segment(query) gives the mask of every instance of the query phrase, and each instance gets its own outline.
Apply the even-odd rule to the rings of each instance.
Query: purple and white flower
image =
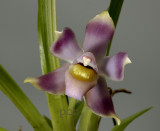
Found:
[[[51,53],[59,58],[64,60],[68,62],[68,63],[54,71],[42,76],[35,78],[27,78],[24,82],[30,82],[36,87],[47,92],[58,95],[65,94],[78,100],[80,100],[84,97],[86,103],[89,108],[96,114],[103,116],[107,116],[112,117],[116,119],[117,123],[121,123],[118,117],[115,113],[112,100],[110,95],[108,91],[107,84],[105,78],[107,77],[113,80],[118,81],[123,80],[123,74],[125,65],[131,62],[128,56],[125,52],[120,52],[110,57],[105,56],[107,49],[109,43],[113,36],[115,28],[113,21],[107,11],[104,11],[96,16],[92,19],[91,19],[87,25],[86,30],[85,36],[83,44],[83,48],[80,48],[77,43],[75,36],[72,30],[66,27],[62,32],[56,32],[57,40],[53,44],[50,49]]]

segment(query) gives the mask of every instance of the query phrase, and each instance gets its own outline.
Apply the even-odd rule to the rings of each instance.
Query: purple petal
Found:
[[[105,55],[108,45],[108,44],[112,38],[112,37],[114,33],[114,25],[113,21],[110,16],[108,12],[109,11],[105,11],[96,16],[92,19],[90,20],[88,24],[87,24],[85,37],[83,45],[84,50],[88,52],[92,52],[96,57],[97,60]]]
[[[27,78],[24,82],[24,83],[28,82],[32,84],[37,88],[48,92],[54,94],[64,94],[65,92],[65,73],[69,66],[70,65],[64,65],[66,66],[61,66],[63,67],[56,69],[58,70],[54,70],[54,71],[47,74],[39,77],[37,78]]]
[[[116,120],[118,124],[120,124],[120,120],[116,114],[115,113],[112,100],[110,95],[108,91],[107,84],[104,78],[102,77],[101,76],[98,80],[97,85],[88,91],[85,96],[86,103],[87,105],[94,113],[103,117],[112,117],[116,119],[114,120]]]
[[[124,66],[127,64],[131,63],[130,59],[128,57],[127,53],[123,52],[120,52],[115,55],[114,56],[105,58],[102,63],[101,68],[101,72],[106,75],[111,79],[116,81],[120,81],[123,80],[124,76]]]
[[[76,40],[75,37],[75,36],[72,30],[68,28],[66,28],[62,31],[64,32],[58,33],[58,38],[52,45],[50,49],[52,54],[58,57],[67,61],[71,62],[82,53],[82,51],[78,45]]]
[[[85,81],[81,81],[75,78],[71,75],[69,71],[66,71],[65,77],[66,89],[65,94],[78,100],[81,100],[85,93],[89,90],[96,85],[96,80],[91,82]]]
[[[95,55],[94,57],[93,53],[89,52],[85,52],[85,53],[81,55],[81,56],[77,58],[76,63],[83,63],[84,66],[89,66],[93,68],[96,72],[98,72],[98,68],[96,62]]]

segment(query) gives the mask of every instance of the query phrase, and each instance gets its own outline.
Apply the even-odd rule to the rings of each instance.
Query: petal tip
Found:
[[[37,80],[36,79],[32,77],[29,77],[25,79],[24,82],[25,83],[32,83],[32,84],[37,82]]]
[[[114,29],[115,28],[114,23],[108,11],[104,11],[94,17],[94,19],[99,19],[106,22],[107,23]]]
[[[129,64],[133,63],[132,62],[127,56],[124,62],[124,65]]]
[[[55,31],[55,35],[57,40],[62,34],[62,30],[61,32],[59,31]]]
[[[119,117],[116,115],[115,114],[111,115],[112,119],[113,117],[117,123],[117,125],[120,125],[121,121]]]
[[[114,113],[112,114],[111,114],[108,116],[114,118],[118,126],[119,124],[120,126],[121,121],[119,117]]]
[[[29,77],[25,79],[24,82],[25,83],[30,83],[37,88],[39,88],[37,86],[38,80],[37,79],[32,77]]]

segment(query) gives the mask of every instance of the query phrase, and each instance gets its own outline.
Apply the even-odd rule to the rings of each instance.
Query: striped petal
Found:
[[[41,90],[46,91],[53,94],[64,94],[65,92],[65,73],[66,71],[69,67],[69,65],[66,65],[62,66],[63,67],[56,69],[58,70],[54,70],[54,71],[47,74],[39,77],[37,78],[32,78],[30,77],[25,80],[24,83],[28,82],[32,84],[37,88]]]
[[[103,77],[99,77],[97,84],[97,85],[88,91],[85,96],[85,100],[88,107],[96,114],[103,117],[112,117],[116,119],[114,120],[116,120],[118,124],[120,124],[120,120],[116,114],[115,113],[112,100],[110,95],[108,91],[107,84],[104,78]]]
[[[78,100],[81,100],[85,93],[89,90],[96,85],[96,80],[92,81],[87,81],[79,80],[72,75],[69,71],[70,70],[66,71],[65,78],[66,87],[65,94]]]
[[[68,28],[66,28],[61,32],[56,32],[57,34],[57,39],[52,45],[50,49],[51,53],[56,56],[67,61],[71,62],[82,53],[82,51],[78,45],[74,34],[72,30]]]
[[[97,60],[105,55],[108,45],[108,44],[112,38],[112,37],[114,33],[114,25],[113,21],[110,16],[108,12],[109,11],[105,11],[96,16],[92,19],[91,19],[87,25],[86,30],[83,46],[84,50],[88,52],[91,52],[96,56]]]
[[[111,57],[108,57],[104,59],[100,68],[101,69],[101,73],[105,74],[108,77],[113,80],[118,81],[119,81],[123,80],[124,76],[124,69],[125,65],[131,63],[130,59],[128,57],[127,53],[123,52],[120,52],[115,55]]]

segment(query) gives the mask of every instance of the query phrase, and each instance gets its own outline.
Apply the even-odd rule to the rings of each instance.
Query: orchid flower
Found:
[[[86,103],[89,108],[97,115],[102,116],[113,117],[119,125],[120,121],[114,110],[113,103],[107,87],[106,78],[108,78],[115,81],[119,81],[123,80],[124,65],[131,63],[126,52],[120,52],[110,57],[105,56],[107,49],[109,43],[113,36],[115,28],[113,21],[108,12],[109,11],[104,11],[97,15],[88,22],[86,29],[85,36],[83,44],[83,48],[80,48],[77,43],[75,36],[73,32],[70,28],[66,28],[61,32],[56,32],[57,38],[52,45],[50,49],[51,53],[57,57],[64,60],[69,63],[45,75],[35,78],[30,77],[25,80],[25,82],[29,82],[39,89],[57,95],[65,94],[78,100],[80,100],[84,97]]]

